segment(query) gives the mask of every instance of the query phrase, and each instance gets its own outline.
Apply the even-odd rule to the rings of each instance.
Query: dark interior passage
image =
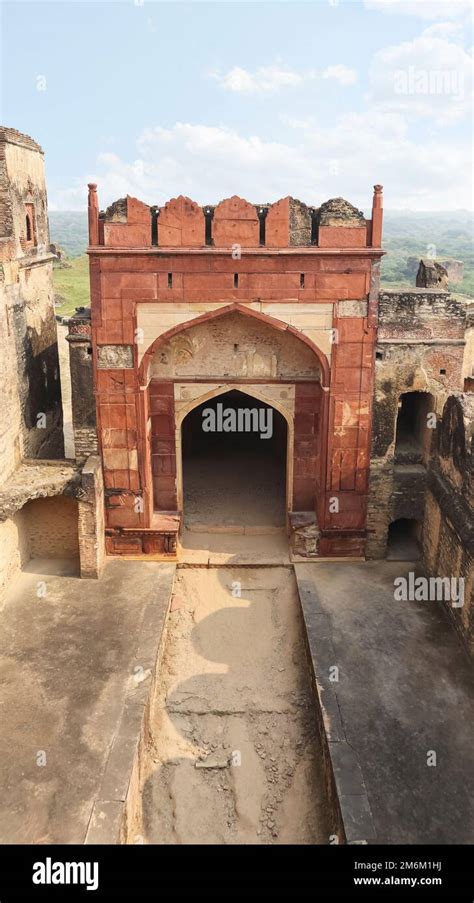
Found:
[[[402,394],[400,398],[396,431],[395,459],[399,463],[422,463],[426,464],[429,457],[433,430],[436,423],[436,417],[434,411],[434,398],[428,393],[416,391]]]
[[[390,524],[388,536],[387,560],[401,560],[413,561],[420,559],[421,549],[421,522],[414,519],[400,518]]]
[[[237,390],[233,390],[207,401],[189,413],[183,422],[182,430],[184,507],[185,524],[189,527],[197,525],[222,526],[284,526],[286,506],[286,477],[287,425],[283,416],[273,408],[258,400]]]

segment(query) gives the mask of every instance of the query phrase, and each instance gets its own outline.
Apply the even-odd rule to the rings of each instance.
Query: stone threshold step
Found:
[[[192,533],[224,534],[243,535],[286,535],[286,531],[284,526],[268,525],[255,526],[232,524],[221,524],[212,525],[200,523],[189,525],[185,525],[185,533]]]
[[[188,562],[177,562],[177,569],[194,568],[225,568],[229,569],[236,568],[259,569],[282,568],[294,568],[291,563],[282,561],[276,562],[261,561],[249,562],[243,562],[239,560],[219,563],[215,562],[200,563]]]
[[[358,556],[350,557],[346,556],[332,557],[323,557],[319,556],[311,557],[306,557],[290,554],[291,563],[295,565],[307,563],[315,564],[322,563],[344,563],[348,564],[367,561],[364,557]]]
[[[265,556],[259,557],[255,556],[235,555],[227,553],[215,553],[203,552],[196,550],[187,550],[192,552],[196,551],[197,555],[184,555],[177,563],[177,568],[182,568],[199,567],[203,568],[226,567],[246,567],[259,568],[282,567],[293,567],[288,557],[282,556]]]

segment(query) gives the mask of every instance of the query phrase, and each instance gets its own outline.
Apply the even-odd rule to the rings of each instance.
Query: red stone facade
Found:
[[[107,546],[109,553],[174,555],[181,514],[178,486],[177,383],[199,383],[199,377],[154,378],[151,371],[154,356],[171,338],[182,341],[189,329],[236,313],[273,329],[311,350],[320,379],[294,378],[294,407],[287,419],[292,429],[292,513],[315,512],[318,532],[317,554],[321,557],[364,556],[378,291],[378,265],[381,257],[382,189],[376,185],[371,221],[340,199],[312,209],[288,197],[264,209],[235,196],[214,207],[201,207],[185,197],[174,199],[158,210],[130,197],[99,215],[96,187],[91,185],[89,199],[91,313],[98,441],[104,469]],[[291,382],[289,378],[252,376],[233,381],[272,387]]]

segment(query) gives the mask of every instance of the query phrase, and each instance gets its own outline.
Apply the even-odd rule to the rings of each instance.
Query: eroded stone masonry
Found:
[[[382,254],[382,186],[375,185],[370,220],[345,199],[336,198],[312,207],[290,197],[262,206],[235,196],[208,207],[181,196],[158,208],[127,196],[100,213],[96,185],[89,185],[89,247],[92,306],[70,319],[69,337],[76,462],[69,462],[75,488],[62,489],[78,502],[78,539],[83,575],[99,575],[105,549],[107,554],[178,559],[186,510],[183,477],[183,444],[187,426],[202,404],[243,396],[277,411],[285,447],[285,523],[294,560],[382,558],[410,545],[422,554],[422,564],[431,575],[465,578],[465,604],[451,613],[464,639],[472,645],[473,539],[472,440],[473,424],[473,346],[472,303],[449,292],[447,270],[437,261],[421,260],[413,290],[381,291],[379,273]],[[5,496],[27,458],[60,456],[59,385],[55,376],[57,351],[52,314],[51,278],[42,154],[31,139],[3,129],[2,196],[4,307],[2,347],[8,351],[9,413],[3,449]],[[49,413],[49,432],[40,436],[33,422],[38,408]],[[4,508],[5,523],[15,517],[7,497]]]
[[[0,127],[0,358],[2,393],[2,416],[0,420],[0,598],[4,596],[18,572],[33,558],[77,558],[81,548],[81,572],[83,576],[97,576],[100,569],[100,542],[95,513],[100,511],[100,461],[91,459],[83,470],[73,461],[64,459],[61,394],[56,323],[53,299],[52,267],[54,256],[50,249],[43,150],[35,141],[13,129]]]

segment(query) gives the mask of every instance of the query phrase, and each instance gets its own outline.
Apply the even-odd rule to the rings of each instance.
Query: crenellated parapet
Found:
[[[150,206],[131,196],[117,200],[104,211],[99,213],[96,186],[92,184],[89,188],[89,241],[91,247],[102,246],[112,248],[227,248],[237,245],[243,249],[307,247],[360,249],[381,246],[382,212],[382,186],[376,185],[374,190],[372,219],[366,220],[362,212],[341,197],[333,198],[315,208],[289,196],[270,204],[255,204],[235,195],[214,205],[201,206],[191,199],[183,196],[171,199],[162,206]]]

